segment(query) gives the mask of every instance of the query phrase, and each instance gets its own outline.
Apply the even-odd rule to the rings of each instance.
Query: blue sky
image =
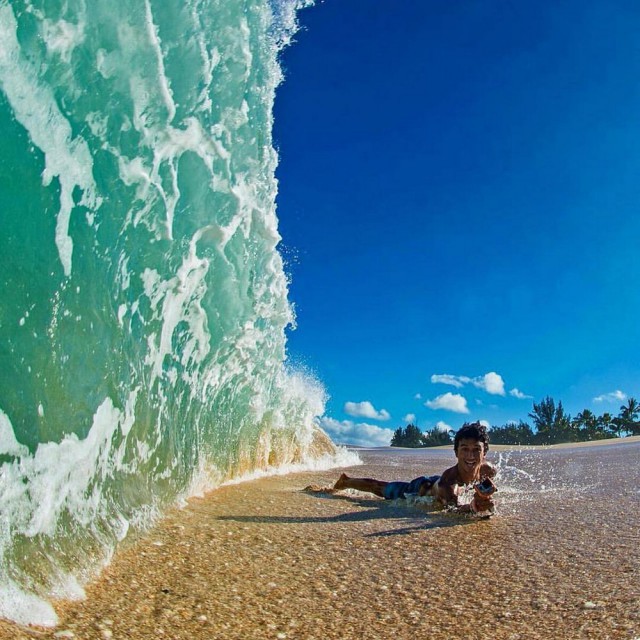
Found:
[[[534,402],[550,395],[573,415],[584,408],[615,413],[627,397],[640,398],[640,215],[640,5],[627,0],[575,0],[550,3],[482,0],[327,0],[299,13],[302,29],[282,57],[285,79],[276,96],[274,136],[280,157],[278,215],[298,326],[288,339],[289,358],[321,379],[330,397],[322,426],[338,441],[360,444],[386,444],[392,431],[413,416],[422,430],[479,419],[495,425],[526,418]]]

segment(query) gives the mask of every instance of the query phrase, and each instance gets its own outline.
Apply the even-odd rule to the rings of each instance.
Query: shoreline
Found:
[[[548,445],[529,445],[507,444],[494,444],[489,442],[490,450],[495,451],[504,451],[537,450],[541,451],[559,449],[576,448],[632,444],[640,442],[640,435],[638,436],[629,436],[621,438],[610,438],[599,440],[560,443]],[[421,451],[425,450],[429,451],[448,450],[452,448],[451,444],[434,447],[379,447],[375,448],[359,447],[348,447],[354,451],[367,450],[414,451]]]
[[[383,451],[359,450],[364,465],[270,477],[220,488],[171,511],[145,535],[122,547],[97,579],[86,587],[86,600],[54,603],[61,622],[55,629],[27,628],[0,621],[0,637],[15,640],[69,638],[90,640],[171,638],[181,640],[239,639],[376,640],[393,635],[395,640],[467,638],[473,640],[492,638],[631,640],[640,635],[640,549],[636,515],[640,474],[636,461],[640,445],[556,452],[550,457],[529,450],[511,455],[498,496],[498,515],[487,521],[444,514],[353,493],[333,496],[304,493],[303,488],[310,484],[330,485],[343,469],[387,479],[440,470],[453,461],[453,452],[421,450]],[[516,466],[530,476],[547,475],[551,463],[554,478],[546,488],[508,471]],[[602,451],[606,453],[607,478],[599,479]],[[612,487],[618,492],[617,501],[611,502]]]

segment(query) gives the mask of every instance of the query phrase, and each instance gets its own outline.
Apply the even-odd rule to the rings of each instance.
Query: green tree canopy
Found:
[[[530,445],[534,443],[535,437],[533,430],[529,424],[521,420],[517,423],[508,423],[500,427],[493,427],[490,431],[490,441],[495,444],[505,444]]]
[[[536,443],[541,444],[552,444],[560,442],[572,442],[578,440],[578,430],[572,422],[570,416],[565,413],[561,400],[557,405],[551,397],[548,396],[539,403],[534,403],[532,412],[527,415],[533,419],[536,430]]]
[[[640,404],[632,397],[627,400],[627,404],[620,407],[620,413],[617,419],[620,432],[624,432],[633,435],[640,435],[640,422],[638,418],[640,414]]]
[[[452,443],[452,439],[451,432],[434,427],[433,429],[425,432],[422,436],[422,446],[427,447],[431,447],[449,445]]]
[[[615,434],[611,426],[611,420],[603,421],[589,409],[585,409],[577,414],[573,421],[574,427],[578,430],[579,440],[583,441],[598,440],[613,437]]]
[[[391,441],[391,447],[408,447],[415,448],[423,446],[422,443],[422,433],[416,425],[410,424],[404,428],[400,427],[395,431]]]
[[[417,426],[413,424],[409,424],[404,428],[400,427],[396,429],[392,438],[391,443],[391,447],[407,447],[414,448],[440,446],[444,445],[451,444],[452,438],[449,432],[443,431],[437,428],[433,428],[432,430],[422,433]]]

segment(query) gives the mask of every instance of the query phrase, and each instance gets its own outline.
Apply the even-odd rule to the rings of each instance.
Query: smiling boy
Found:
[[[404,498],[406,494],[417,494],[421,496],[433,496],[440,505],[460,513],[478,513],[493,512],[494,506],[492,495],[496,490],[492,480],[496,473],[495,467],[485,460],[489,446],[486,428],[478,422],[463,425],[454,436],[454,450],[457,460],[457,464],[445,470],[441,476],[421,476],[409,482],[387,482],[370,478],[352,478],[343,473],[334,485],[333,490],[352,489],[369,492],[386,499]],[[472,486],[476,489],[471,503],[460,505],[459,498],[468,486]],[[478,485],[485,480],[486,490]]]

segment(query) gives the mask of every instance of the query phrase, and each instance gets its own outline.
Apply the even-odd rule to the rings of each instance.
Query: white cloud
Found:
[[[476,387],[481,389],[490,394],[505,396],[505,391],[503,378],[495,372],[490,372],[482,376],[472,378],[465,376],[459,376],[448,374],[433,374],[431,377],[431,382],[434,383],[446,384],[457,388],[461,388],[470,383]]]
[[[475,378],[471,381],[473,385],[493,395],[498,395],[505,396],[504,382],[501,376],[495,372],[490,372],[481,377]]]
[[[432,400],[425,401],[425,406],[432,409],[444,409],[458,413],[468,414],[469,412],[466,399],[461,394],[455,394],[448,392],[439,396],[438,396]]]
[[[452,430],[452,427],[448,424],[443,421],[438,421],[435,425],[435,429],[439,431],[446,432]]]
[[[407,423],[415,424],[416,419],[416,415],[412,413],[409,413],[403,417],[403,421]]]
[[[489,422],[489,421],[482,419],[483,420],[479,420],[480,424],[484,426],[485,428],[489,429],[491,426]]]
[[[367,401],[357,403],[353,402],[346,402],[344,406],[344,410],[349,416],[381,420],[388,420],[392,416],[384,409],[377,411],[374,407],[371,402]]]
[[[518,389],[514,388],[509,391],[510,395],[518,399],[532,399],[533,397],[534,396],[527,395],[522,392]]]
[[[335,443],[359,446],[368,446],[372,447],[383,446],[389,446],[394,432],[393,430],[366,423],[356,423],[349,420],[339,421],[329,417],[323,417],[318,420],[321,427],[330,437]]]
[[[414,397],[414,398],[418,400],[422,399],[422,395],[420,393],[416,393]]]
[[[449,374],[433,374],[430,379],[432,383],[436,384],[437,383],[449,385],[460,388],[471,381],[471,379],[465,376],[457,376]]]
[[[620,390],[617,390],[612,392],[601,395],[593,398],[593,402],[624,402],[627,398],[626,394]]]

